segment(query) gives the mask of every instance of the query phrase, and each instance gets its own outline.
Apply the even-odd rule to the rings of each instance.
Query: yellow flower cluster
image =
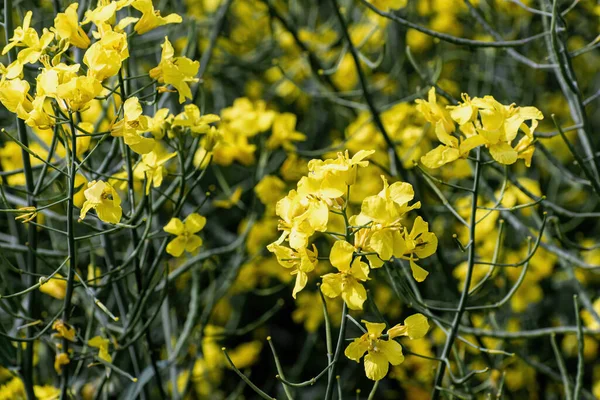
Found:
[[[471,150],[480,146],[485,146],[494,160],[502,164],[508,165],[513,164],[519,159],[523,159],[526,165],[530,166],[534,150],[533,143],[533,134],[538,124],[538,120],[544,119],[542,114],[536,107],[517,107],[513,104],[509,105],[502,105],[491,96],[470,99],[466,93],[462,95],[463,102],[455,106],[443,106],[437,102],[435,88],[432,87],[429,92],[428,100],[417,100],[417,108],[423,115],[435,128],[435,133],[441,144],[421,158],[421,162],[428,168],[437,168],[461,158],[466,158]],[[519,130],[525,133],[514,148],[512,143],[517,137]],[[530,125],[526,125],[526,121],[530,121]]]
[[[318,251],[314,244],[308,249],[309,242],[316,232],[326,232],[337,239],[330,250],[329,261],[337,271],[323,275],[321,289],[324,295],[333,298],[341,296],[349,308],[360,311],[367,296],[363,283],[368,280],[370,268],[378,268],[393,258],[408,260],[411,266],[414,278],[419,282],[424,280],[428,272],[416,264],[417,261],[434,253],[437,247],[437,238],[428,228],[428,224],[420,217],[415,218],[411,231],[406,227],[406,213],[420,207],[420,203],[408,204],[414,197],[413,187],[408,183],[398,182],[389,185],[386,178],[382,177],[384,187],[378,194],[363,199],[360,214],[348,215],[351,188],[355,183],[359,168],[369,166],[366,158],[375,152],[362,150],[350,157],[348,153],[338,153],[337,158],[325,160],[313,159],[308,164],[309,174],[299,180],[296,190],[292,190],[282,199],[277,202],[276,213],[279,218],[279,229],[282,233],[279,239],[269,245],[268,250],[275,254],[279,263],[286,268],[290,268],[296,277],[293,297],[307,285],[309,273],[314,270],[318,259]],[[329,214],[341,215],[345,222],[344,232],[335,232],[335,222]]]

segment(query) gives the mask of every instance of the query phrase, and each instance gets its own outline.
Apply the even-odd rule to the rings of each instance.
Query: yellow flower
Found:
[[[142,12],[142,16],[134,27],[134,30],[141,35],[149,31],[166,24],[177,23],[182,23],[182,17],[174,13],[162,18],[159,11],[155,10],[151,0],[138,0],[131,3],[132,7]]]
[[[58,13],[54,20],[54,28],[57,35],[60,39],[66,39],[74,46],[85,50],[90,44],[90,40],[79,24],[77,11],[78,7],[78,3],[72,3],[67,8],[64,13]]]
[[[96,336],[88,341],[88,346],[100,349],[99,350],[98,357],[103,360],[109,363],[112,363],[112,357],[108,351],[108,347],[110,342],[109,339],[104,338],[100,336]]]
[[[199,62],[190,60],[186,57],[174,57],[174,49],[166,36],[162,48],[161,60],[158,66],[149,71],[149,75],[152,79],[156,79],[161,83],[174,86],[179,93],[179,102],[184,103],[186,98],[192,99],[192,95],[189,84],[199,80],[193,77],[197,74],[199,67]]]
[[[148,125],[148,132],[150,132],[156,140],[162,139],[170,128],[173,117],[170,113],[169,108],[163,108],[156,111],[153,117],[147,117]]]
[[[180,257],[184,251],[191,253],[201,246],[203,242],[201,238],[195,234],[203,229],[206,223],[206,218],[196,213],[191,213],[183,223],[179,218],[172,218],[167,225],[163,228],[165,232],[178,236],[168,244],[166,249],[167,253],[175,257]]]
[[[135,178],[140,180],[147,179],[146,186],[146,194],[149,194],[151,185],[154,187],[160,187],[163,181],[164,165],[169,160],[177,155],[177,153],[173,153],[157,152],[157,146],[149,153],[142,155],[142,161],[136,165],[134,172]]]
[[[233,207],[239,203],[243,191],[242,187],[238,186],[230,195],[229,198],[214,200],[213,205],[218,208],[222,208],[229,209]]]
[[[75,329],[63,321],[59,319],[53,323],[52,328],[58,332],[58,333],[53,336],[60,338],[64,338],[72,342],[76,342],[75,333],[76,335]]]
[[[428,272],[414,262],[414,261],[431,256],[437,249],[438,240],[434,233],[428,231],[428,223],[423,220],[419,215],[414,221],[412,229],[410,233],[407,234],[406,227],[404,233],[404,249],[402,254],[397,257],[409,257],[410,266],[413,276],[416,281],[421,282],[427,277]]]
[[[44,67],[36,78],[36,96],[44,96],[52,98],[57,98],[57,92],[59,85],[66,83],[77,77],[77,74],[80,68],[80,64],[68,65],[61,63],[54,66],[44,63]]]
[[[280,265],[286,268],[291,268],[292,270],[291,275],[296,275],[296,280],[292,295],[295,299],[298,292],[299,292],[306,286],[308,279],[307,273],[313,271],[318,262],[318,251],[313,244],[313,251],[303,248],[296,250],[273,243],[266,247],[270,252],[274,253]]]
[[[55,355],[54,367],[55,371],[60,375],[62,374],[62,367],[70,363],[70,359],[66,353],[59,353]]]
[[[265,175],[261,180],[254,188],[254,191],[259,199],[263,204],[268,205],[274,204],[280,199],[285,196],[285,183],[281,179],[276,176],[272,175]]]
[[[358,169],[366,167],[370,163],[364,159],[374,153],[374,150],[360,150],[350,159],[348,151],[338,153],[337,158],[325,160],[314,159],[308,162],[308,176],[301,178],[298,184],[298,192],[304,195],[311,194],[323,199],[335,199],[347,194],[347,186],[355,183]]]
[[[155,146],[156,142],[153,138],[147,138],[142,135],[147,131],[149,126],[148,117],[142,115],[142,108],[137,97],[131,97],[126,100],[123,106],[123,118],[112,125],[111,130],[111,135],[117,137],[123,137],[125,143],[135,152],[139,154],[146,154],[152,151]]]
[[[404,324],[398,324],[393,327],[389,329],[387,333],[390,339],[401,336],[408,336],[411,340],[423,338],[429,329],[429,325],[426,317],[421,314],[415,314],[408,317],[404,320]]]
[[[57,96],[64,104],[61,105],[68,107],[72,111],[81,111],[85,109],[90,101],[92,101],[102,90],[101,82],[92,77],[86,76],[79,76],[57,86]]]
[[[333,244],[329,258],[331,263],[340,272],[327,274],[322,277],[321,291],[328,297],[334,298],[341,295],[349,308],[355,310],[362,310],[362,306],[367,297],[366,291],[360,282],[368,280],[369,268],[367,264],[359,259],[361,258],[354,255],[355,248],[350,243],[340,240]]]
[[[275,149],[282,147],[286,150],[291,151],[295,148],[292,142],[295,141],[302,141],[306,140],[306,136],[303,134],[295,130],[297,118],[293,113],[283,113],[277,115],[274,119],[272,127],[272,132],[266,143],[268,149]]]
[[[322,232],[326,230],[329,216],[329,208],[325,202],[311,195],[300,195],[295,190],[291,190],[286,197],[277,202],[276,209],[276,213],[280,218],[278,229],[284,232],[276,243],[281,244],[287,237],[290,247],[296,249],[305,248],[308,242],[308,238],[316,231]]]
[[[100,81],[116,75],[119,71],[123,61],[129,57],[127,38],[126,33],[113,31],[106,25],[102,31],[100,40],[91,45],[85,53],[83,60],[88,67],[88,75]]]
[[[26,48],[19,52],[17,59],[18,63],[12,67],[17,69],[22,68],[22,65],[28,63],[36,63],[40,58],[49,44],[51,43],[54,38],[54,34],[44,27],[44,29],[41,37],[39,37],[37,31],[33,28],[30,27],[32,16],[32,12],[28,11],[23,21],[23,26],[15,29],[14,34],[9,43],[4,48],[2,52],[3,56],[16,46]],[[12,71],[12,75],[15,75],[16,71]]]
[[[179,126],[188,128],[193,135],[205,134],[208,133],[211,127],[209,124],[220,121],[220,116],[213,114],[207,114],[202,116],[198,107],[193,104],[184,105],[184,112],[181,113],[174,117],[172,127],[177,127]]]
[[[19,79],[14,79],[10,80],[4,80],[0,81],[0,101],[8,111],[16,114],[21,119],[25,120],[29,117],[29,113],[33,108],[31,97],[29,94],[30,85],[27,81]]]
[[[84,194],[86,199],[81,210],[80,219],[84,219],[89,210],[94,209],[96,212],[100,220],[108,223],[117,224],[120,220],[122,215],[121,200],[118,194],[111,184],[107,182],[94,180],[88,183],[88,189],[85,190]]]
[[[85,200],[85,195],[84,193],[88,182],[86,178],[81,174],[77,173],[75,177],[75,188],[76,192],[73,199],[75,207],[81,208]]]
[[[57,273],[50,279],[46,281],[44,277],[44,282],[40,284],[39,288],[40,292],[60,300],[64,299],[66,293],[66,289],[67,283],[63,276]]]
[[[401,344],[393,340],[385,340],[380,338],[386,326],[384,323],[373,323],[363,320],[367,328],[367,333],[356,339],[346,348],[344,353],[346,357],[358,363],[365,353],[368,353],[364,358],[364,365],[367,378],[377,381],[383,379],[387,374],[389,368],[389,364],[396,365],[400,365],[404,360]]]
[[[402,219],[407,212],[420,207],[420,201],[409,206],[408,204],[414,197],[414,190],[410,184],[403,182],[396,182],[389,186],[386,177],[381,176],[385,187],[376,195],[364,198],[361,208],[361,213],[353,220],[356,226],[366,226],[356,234],[356,245],[368,251],[375,251],[381,260],[386,261],[393,256],[399,257],[404,254],[405,246],[402,234],[404,230]],[[375,256],[367,256],[373,268],[379,267],[383,264]]]

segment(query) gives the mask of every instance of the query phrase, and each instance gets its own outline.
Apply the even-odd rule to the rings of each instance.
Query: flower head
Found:
[[[184,251],[191,253],[201,246],[203,242],[201,238],[195,234],[203,229],[206,223],[206,218],[196,213],[191,213],[183,223],[179,218],[172,218],[167,225],[163,228],[165,232],[178,236],[168,244],[166,249],[167,253],[175,257],[180,257]]]
[[[198,73],[199,65],[199,61],[193,61],[186,57],[174,57],[174,48],[166,36],[162,48],[161,59],[159,65],[149,71],[150,78],[158,80],[161,83],[172,85],[179,93],[179,102],[184,103],[186,98],[192,99],[192,94],[189,85],[199,80],[194,76]]]
[[[101,181],[92,181],[88,183],[88,188],[85,190],[84,195],[86,199],[81,210],[80,219],[84,219],[89,210],[94,209],[101,221],[109,223],[116,224],[120,221],[122,215],[121,200],[118,194],[111,184],[100,180]]]

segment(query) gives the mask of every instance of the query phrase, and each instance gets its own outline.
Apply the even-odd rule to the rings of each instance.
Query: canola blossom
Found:
[[[176,2],[149,0],[39,1],[5,0],[0,21],[0,302],[0,400],[65,399],[168,399],[191,400],[258,399],[600,399],[600,280],[600,140],[599,7],[594,1],[420,0],[185,0]]]

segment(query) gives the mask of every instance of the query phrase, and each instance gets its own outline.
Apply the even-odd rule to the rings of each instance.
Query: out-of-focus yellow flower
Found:
[[[227,129],[232,131],[236,134],[246,136],[254,136],[259,133],[267,130],[272,126],[276,113],[272,110],[268,110],[265,102],[261,100],[253,102],[247,98],[243,97],[235,100],[232,106],[226,108],[221,111],[221,116],[224,123],[226,123]]]
[[[75,182],[74,186],[76,191],[73,198],[74,205],[79,208],[83,207],[82,206],[85,201],[85,195],[84,193],[88,182],[86,178],[81,174],[77,173],[75,177]]]
[[[84,195],[86,199],[81,210],[80,219],[84,219],[89,210],[94,209],[101,221],[109,223],[116,224],[120,221],[122,215],[121,200],[118,194],[111,184],[100,180],[101,181],[92,181],[88,183],[88,188],[85,190]]]
[[[229,209],[233,207],[239,203],[243,190],[241,186],[238,186],[230,195],[228,198],[222,199],[217,199],[213,201],[213,205],[218,208],[222,208]]]
[[[74,328],[63,321],[59,319],[53,323],[52,328],[58,332],[58,333],[53,336],[60,338],[64,338],[72,342],[77,342],[75,337],[76,333]]]
[[[367,328],[367,333],[356,339],[346,348],[344,353],[346,357],[358,363],[364,354],[368,353],[364,358],[364,365],[367,378],[377,381],[383,379],[387,374],[389,368],[389,364],[398,365],[404,361],[401,344],[393,340],[385,340],[380,338],[386,326],[385,323],[372,323],[364,320],[360,322],[363,322]]]
[[[179,102],[183,103],[187,98],[192,99],[192,94],[189,85],[191,83],[197,82],[199,78],[194,78],[198,71],[200,62],[191,60],[184,56],[178,57],[174,57],[174,49],[166,36],[162,48],[161,59],[159,65],[149,71],[149,76],[153,79],[155,79],[162,83],[175,87],[179,94]]]
[[[55,355],[54,368],[57,374],[61,375],[63,366],[69,364],[70,362],[69,356],[65,353],[59,353]]]
[[[39,290],[43,293],[51,296],[55,298],[60,300],[64,299],[66,293],[66,289],[67,283],[63,276],[57,273],[51,278],[47,280],[44,278],[43,284],[40,280]]]
[[[110,343],[109,339],[100,336],[96,336],[88,341],[88,346],[99,349],[98,357],[103,360],[109,363],[112,363],[112,357],[109,352],[108,349]]]
[[[296,126],[296,121],[297,119],[295,115],[291,113],[283,113],[277,115],[274,119],[272,128],[272,132],[266,144],[268,149],[272,150],[281,147],[289,151],[293,151],[295,147],[292,142],[302,141],[306,140],[306,136],[303,134],[295,130]]]
[[[261,202],[266,205],[271,205],[276,203],[280,199],[285,196],[285,183],[279,177],[272,175],[265,175],[261,180],[254,188],[254,191],[258,197]]]
[[[370,3],[377,8],[383,11],[387,11],[391,9],[394,10],[406,7],[407,3],[407,0],[368,0],[369,4]]]
[[[201,246],[203,242],[201,238],[196,233],[200,232],[204,227],[206,223],[206,218],[196,213],[191,213],[183,223],[179,218],[172,218],[167,225],[163,228],[165,232],[178,236],[168,244],[166,249],[167,253],[175,257],[180,257],[184,251],[191,253]]]
[[[360,281],[364,281],[368,280],[369,266],[358,257],[354,257],[355,248],[349,243],[340,239],[333,244],[329,257],[331,264],[340,271],[337,273],[330,273],[322,276],[322,284],[320,288],[324,295],[333,298],[337,297],[341,295],[349,308],[355,310],[362,310],[363,303],[367,298],[366,291]]]
[[[143,13],[142,16],[134,27],[134,30],[141,35],[147,32],[163,25],[182,22],[182,18],[177,14],[173,13],[165,17],[160,16],[160,11],[155,10],[151,0],[138,0],[131,3],[132,7]]]
[[[61,39],[67,39],[74,46],[85,50],[90,44],[90,40],[79,24],[77,11],[79,4],[77,3],[72,3],[67,8],[64,13],[58,13],[54,20],[54,28],[57,36]]]

